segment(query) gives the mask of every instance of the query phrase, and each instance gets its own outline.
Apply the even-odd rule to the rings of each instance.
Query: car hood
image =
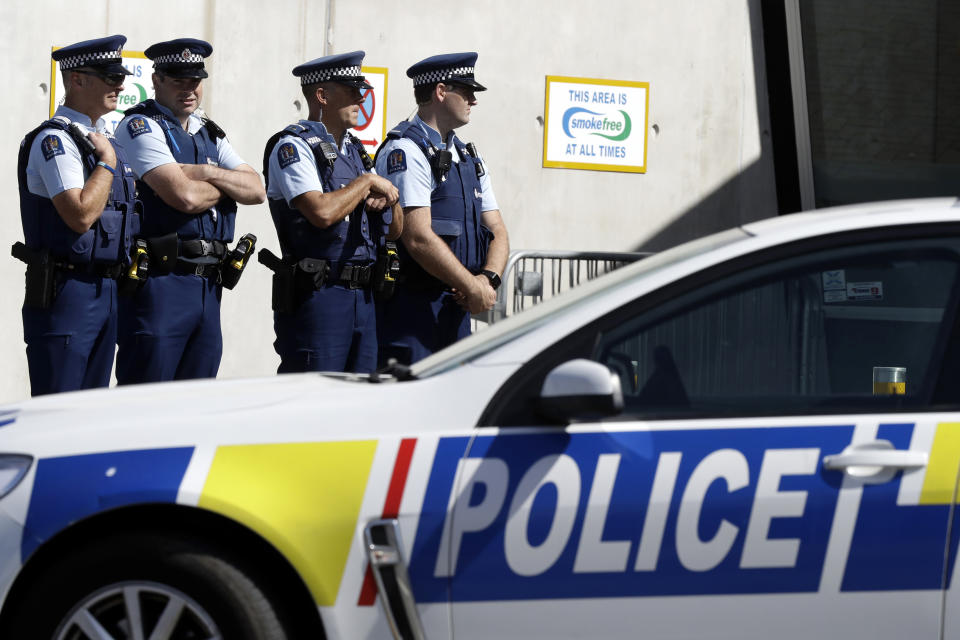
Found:
[[[50,455],[116,449],[239,443],[284,440],[346,439],[357,432],[360,425],[382,424],[400,385],[394,382],[373,385],[360,376],[338,377],[319,374],[294,374],[255,379],[170,382],[58,394],[36,398],[0,408],[0,451]]]

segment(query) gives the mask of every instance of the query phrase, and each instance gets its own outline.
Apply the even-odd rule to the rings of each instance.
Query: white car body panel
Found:
[[[525,437],[603,443],[610,438],[700,437],[713,431],[843,429],[849,443],[878,439],[878,430],[894,423],[909,426],[909,448],[957,463],[960,455],[934,436],[960,426],[960,413],[916,413],[590,423],[566,427],[496,428],[475,426],[497,391],[528,361],[589,323],[632,301],[718,264],[794,241],[859,229],[960,220],[954,198],[849,207],[758,222],[698,244],[648,258],[491,327],[412,367],[419,380],[369,383],[362,377],[301,374],[249,380],[179,382],[63,394],[34,399],[4,408],[16,415],[14,422],[0,426],[0,453],[27,453],[36,459],[21,483],[0,501],[0,597],[5,597],[25,561],[54,534],[110,509],[152,500],[218,512],[263,536],[291,561],[314,594],[329,638],[389,637],[389,631],[379,601],[364,600],[367,585],[363,529],[371,519],[397,516],[406,560],[413,563],[414,584],[436,595],[443,564],[425,525],[450,506],[471,477],[459,472],[445,495],[437,478],[463,466],[450,451],[470,452],[487,441]],[[417,604],[428,638],[545,637],[654,637],[804,638],[813,637],[941,637],[941,612],[944,616],[943,637],[960,638],[960,588],[952,577],[948,588],[887,588],[871,591],[845,587],[850,549],[859,521],[864,484],[845,475],[830,513],[773,516],[786,519],[808,517],[827,528],[819,584],[775,593],[723,592],[724,584],[666,595],[655,593],[667,570],[639,571],[651,586],[648,594],[599,597],[536,597],[537,588],[549,592],[554,586],[535,577],[552,571],[559,560],[531,577],[529,593],[498,599],[485,590],[479,598],[458,598],[460,572],[453,571],[451,604],[438,597]],[[280,445],[299,455],[313,446],[334,463],[342,454],[364,467],[333,492],[317,486],[287,500],[288,484],[319,471],[302,462],[269,466],[277,478],[258,476],[279,494],[276,507],[250,497],[250,488],[231,490],[249,459],[256,465]],[[312,549],[302,530],[289,526],[296,505],[340,505],[340,492],[354,497],[337,526],[348,534],[318,532],[344,542],[333,555],[341,567],[320,566],[327,550]],[[73,460],[80,464],[99,502],[85,511],[48,505]],[[897,507],[928,504],[933,481],[919,468],[898,478]],[[558,487],[557,514],[567,511],[571,531],[550,541],[572,554],[591,515],[577,513],[576,500],[565,505]],[[626,571],[604,570],[614,581],[633,570],[642,522],[638,522],[636,538],[604,538],[594,546],[619,562],[624,548],[630,551]],[[154,488],[149,472],[134,481],[140,459],[179,465]],[[763,541],[801,539],[795,534],[755,536],[759,556],[784,548]],[[514,534],[503,533],[504,547],[484,546],[482,557],[500,563]],[[953,500],[935,503],[944,521],[944,548],[948,548],[947,525],[955,520]],[[583,457],[556,462],[594,471],[588,448]],[[660,544],[675,547],[682,536],[703,536],[680,527]],[[600,502],[623,504],[614,479]],[[446,537],[454,528],[448,512],[436,530]],[[495,464],[496,469],[527,469],[515,460]],[[35,540],[24,540],[25,525],[42,534]],[[752,474],[762,463],[755,452],[748,462]],[[517,589],[514,578],[504,572],[504,588]],[[678,591],[687,588],[684,578],[672,578]],[[440,506],[428,520],[424,506]],[[710,563],[691,552],[687,561]],[[593,535],[605,527],[591,520]],[[320,526],[306,517],[302,527]],[[400,482],[395,470],[407,465]],[[629,546],[603,546],[618,540]]]

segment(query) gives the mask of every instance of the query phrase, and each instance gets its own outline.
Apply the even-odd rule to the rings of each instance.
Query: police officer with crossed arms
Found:
[[[293,69],[308,105],[308,118],[288,127],[271,137],[266,146],[264,166],[269,204],[283,254],[282,261],[262,250],[260,260],[274,270],[275,349],[282,359],[278,372],[323,371],[373,372],[377,362],[377,330],[373,290],[378,249],[400,235],[404,223],[395,186],[372,172],[373,163],[360,141],[347,130],[357,125],[363,90],[372,88],[360,73],[364,52],[359,51],[317,58]]]
[[[25,242],[14,245],[14,255],[27,263],[27,290],[22,313],[32,395],[109,386],[117,329],[117,279],[129,262],[132,236],[136,233],[138,222],[133,176],[121,148],[104,133],[101,117],[114,110],[128,71],[121,65],[124,36],[117,35],[76,43],[53,52],[52,59],[59,61],[66,92],[64,104],[56,110],[54,117],[27,134],[21,145],[18,164],[21,215]]]
[[[208,76],[203,60],[212,54],[212,45],[202,40],[183,38],[153,44],[144,54],[154,62],[155,99],[145,101],[128,110],[117,130],[117,137],[129,155],[143,203],[142,238],[146,241],[149,258],[149,276],[136,295],[121,302],[116,376],[120,384],[216,376],[222,353],[220,314],[222,271],[227,265],[227,244],[233,240],[237,203],[248,205],[262,203],[266,195],[258,174],[233,149],[221,128],[198,113],[203,93],[202,80]]]
[[[400,251],[402,280],[392,298],[380,305],[378,321],[381,365],[393,358],[403,364],[415,362],[469,334],[470,314],[492,309],[509,252],[508,236],[490,182],[489,173],[474,145],[461,142],[453,131],[469,122],[471,109],[477,104],[475,93],[487,89],[473,78],[477,53],[458,53],[433,56],[412,65],[406,73],[412,79],[418,110],[416,116],[393,129],[377,154],[376,170],[398,187],[404,214],[404,229]]]

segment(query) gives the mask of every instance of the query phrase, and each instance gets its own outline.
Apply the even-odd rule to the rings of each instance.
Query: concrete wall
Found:
[[[129,49],[141,51],[154,42],[185,35],[207,39],[215,46],[205,87],[204,110],[222,126],[241,155],[258,170],[266,137],[305,114],[292,66],[323,54],[365,49],[367,66],[389,67],[388,127],[413,112],[412,86],[404,71],[410,64],[433,53],[478,50],[477,78],[488,86],[461,137],[475,142],[486,158],[514,248],[621,250],[663,246],[776,213],[758,2],[751,0],[698,1],[620,0],[588,4],[569,1],[493,0],[465,3],[296,0],[169,0],[161,5],[130,0],[8,0],[0,4],[0,63],[7,88],[0,132],[0,203],[7,214],[0,223],[0,246],[21,238],[15,172],[16,147],[23,134],[47,116],[50,47],[115,33],[126,34]],[[579,76],[650,82],[649,138],[646,175],[542,168],[545,75]],[[254,263],[236,290],[224,293],[223,318],[225,346],[221,378],[275,372],[268,270]],[[0,400],[15,400],[28,394],[20,311],[24,266],[9,257],[0,261],[0,284],[6,294],[0,309]],[[240,208],[236,230],[257,233],[263,247],[278,248],[266,205]]]

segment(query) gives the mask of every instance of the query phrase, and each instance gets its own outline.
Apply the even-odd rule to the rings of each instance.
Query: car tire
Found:
[[[144,533],[133,538],[114,536],[77,549],[42,571],[17,609],[11,637],[62,640],[81,640],[92,636],[90,628],[100,624],[112,637],[161,637],[175,640],[182,638],[223,638],[242,640],[285,640],[289,637],[279,619],[275,607],[242,561],[228,553],[197,540]],[[143,635],[131,632],[138,619]]]

